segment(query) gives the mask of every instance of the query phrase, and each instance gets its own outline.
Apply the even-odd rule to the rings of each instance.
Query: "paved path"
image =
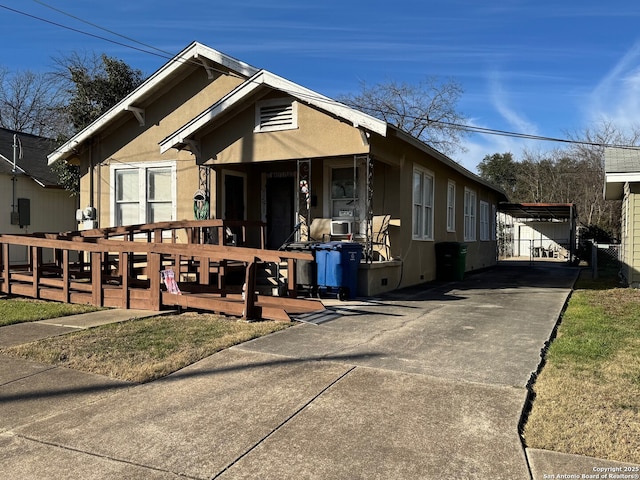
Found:
[[[539,363],[541,350],[549,339],[578,272],[571,268],[507,266],[470,276],[466,281],[430,288],[415,288],[376,299],[338,303],[333,306],[342,316],[318,325],[303,324],[218,353],[161,380],[142,386],[4,357],[0,363],[0,448],[4,478],[243,479],[529,479],[532,475],[517,431],[527,394],[526,386]],[[534,452],[533,477],[555,468],[569,468],[577,461]]]

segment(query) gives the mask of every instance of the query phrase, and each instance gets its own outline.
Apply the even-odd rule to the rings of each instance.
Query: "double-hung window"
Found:
[[[480,241],[490,241],[490,217],[489,213],[490,211],[488,203],[484,201],[480,201]]]
[[[176,168],[174,162],[160,162],[128,165],[111,165],[112,203],[111,224],[115,226],[149,223],[174,220],[176,216]]]
[[[455,232],[455,204],[456,184],[451,179],[448,183],[447,194],[447,232]]]
[[[433,240],[433,214],[434,192],[434,177],[432,173],[419,167],[415,167],[413,173],[413,238],[420,240]]]
[[[476,241],[476,191],[466,188],[465,187],[464,198],[464,241]]]

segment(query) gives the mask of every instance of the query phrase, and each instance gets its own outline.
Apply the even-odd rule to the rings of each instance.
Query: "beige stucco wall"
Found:
[[[389,213],[400,220],[401,228],[391,227],[391,252],[393,257],[403,260],[402,286],[409,286],[436,279],[436,266],[435,243],[449,241],[463,242],[467,244],[466,267],[467,272],[496,265],[496,240],[480,241],[480,214],[479,201],[484,200],[491,206],[498,203],[497,194],[483,185],[472,180],[424,152],[396,138],[391,137],[387,139],[378,138],[372,144],[372,155],[376,158],[384,158],[390,165],[395,164],[399,165],[399,181],[390,184],[387,194],[396,198],[393,204],[397,209],[389,207]],[[412,193],[413,171],[415,164],[431,172],[435,180],[434,203],[434,239],[426,241],[412,239]],[[464,217],[464,193],[465,187],[475,190],[477,196],[476,217],[476,241],[464,241],[463,221]],[[456,199],[455,203],[456,219],[455,232],[447,232],[446,223],[447,191],[449,179],[454,181],[456,186]]]
[[[255,103],[251,102],[245,108],[215,130],[207,132],[201,136],[203,162],[209,160],[216,165],[324,157],[368,153],[368,147],[363,141],[358,129],[300,102],[297,102],[298,128],[288,130],[267,132],[254,132],[255,124]],[[281,94],[272,96],[276,98],[283,98]]]
[[[147,162],[171,161],[176,163],[177,179],[177,220],[193,218],[193,195],[199,185],[199,176],[195,156],[186,151],[170,150],[161,155],[159,145],[160,141],[183,125],[241,83],[241,79],[231,76],[219,76],[213,80],[209,80],[204,69],[195,67],[187,75],[165,86],[159,94],[153,96],[153,101],[147,105],[136,105],[145,108],[145,126],[140,126],[133,114],[126,116],[124,121],[118,122],[95,138],[92,145],[86,145],[81,155],[81,170],[83,174],[81,181],[80,205],[85,206],[92,204],[98,210],[99,226],[103,227],[110,226],[111,211],[110,184],[110,167],[114,165],[129,165]],[[93,187],[93,199],[90,198],[90,162],[100,167],[94,168]]]

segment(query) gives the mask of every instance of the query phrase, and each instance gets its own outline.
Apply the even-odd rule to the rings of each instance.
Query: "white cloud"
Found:
[[[498,72],[495,72],[489,76],[489,86],[490,94],[493,106],[496,110],[503,118],[509,126],[510,130],[519,133],[537,135],[538,131],[537,127],[509,105],[509,97],[505,92]]]
[[[603,119],[610,121],[615,125],[624,128],[639,123],[640,117],[640,41],[638,41],[626,52],[614,66],[602,79],[589,95],[585,114],[589,122],[596,122]]]

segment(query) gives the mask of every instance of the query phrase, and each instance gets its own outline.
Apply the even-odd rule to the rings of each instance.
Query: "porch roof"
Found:
[[[225,72],[231,72],[244,78],[247,78],[256,73],[259,69],[197,42],[193,42],[169,61],[132,92],[84,129],[78,133],[48,156],[48,161],[50,165],[61,159],[66,159],[74,154],[82,144],[111,123],[117,118],[126,115],[141,115],[140,102],[146,99],[176,76],[186,68],[191,68],[195,65],[205,69],[210,76],[219,71],[215,65],[223,67]]]
[[[356,126],[386,137],[387,124],[383,121],[347,106],[337,101],[306,88],[277,75],[265,70],[261,70],[210,107],[160,142],[160,152],[163,153],[172,148],[182,149],[188,145],[188,140],[199,131],[209,125],[224,113],[230,110],[240,102],[260,89],[268,88],[284,92],[302,102],[334,115],[339,118]]]

